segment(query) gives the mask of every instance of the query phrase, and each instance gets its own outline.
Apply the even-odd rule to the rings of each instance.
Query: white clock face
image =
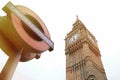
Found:
[[[71,44],[71,43],[76,41],[78,38],[79,36],[80,38],[80,34],[77,33],[73,35],[69,40],[69,44]]]
[[[95,40],[90,36],[92,35],[88,35],[89,39],[94,43],[95,43]]]

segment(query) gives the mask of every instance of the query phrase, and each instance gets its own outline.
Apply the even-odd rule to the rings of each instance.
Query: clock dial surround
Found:
[[[80,35],[81,34],[77,33],[75,34],[71,37],[69,39],[69,44],[70,44],[76,41],[80,36]]]

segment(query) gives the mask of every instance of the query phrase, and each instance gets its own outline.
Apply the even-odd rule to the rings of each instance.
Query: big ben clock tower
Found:
[[[101,61],[101,55],[98,47],[97,42],[94,35],[92,35],[92,33],[88,31],[88,30],[85,26],[78,18],[78,16],[74,24],[73,25],[72,31],[71,31],[66,35],[65,42],[65,47],[66,63],[66,80],[107,80],[107,79],[103,65]]]

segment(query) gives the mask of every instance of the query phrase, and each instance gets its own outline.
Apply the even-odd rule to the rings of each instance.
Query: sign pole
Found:
[[[16,51],[16,52],[12,50],[10,46],[7,44],[6,40],[3,40],[5,39],[1,36],[3,35],[0,35],[0,48],[1,48],[5,51],[7,47],[7,51],[10,53],[12,53],[11,57],[10,55],[5,65],[0,74],[0,80],[11,80],[12,77],[14,73],[18,63],[19,62],[21,58],[21,54],[23,50],[22,50],[19,52]],[[4,44],[4,48],[3,46]]]
[[[2,70],[1,74],[0,75],[0,80],[11,80],[12,77],[16,69],[17,65],[20,60],[22,51],[19,53],[18,53],[15,55],[11,57],[9,57],[3,69]],[[11,52],[12,52],[12,51],[11,50]]]

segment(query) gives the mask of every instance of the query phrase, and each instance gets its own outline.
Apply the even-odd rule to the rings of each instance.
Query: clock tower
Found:
[[[71,31],[66,35],[65,42],[65,47],[66,63],[66,80],[107,80],[106,74],[102,63],[101,60],[101,56],[97,43],[95,36],[90,32],[89,31],[85,26],[78,18],[78,16],[74,24],[73,25],[72,31]]]

